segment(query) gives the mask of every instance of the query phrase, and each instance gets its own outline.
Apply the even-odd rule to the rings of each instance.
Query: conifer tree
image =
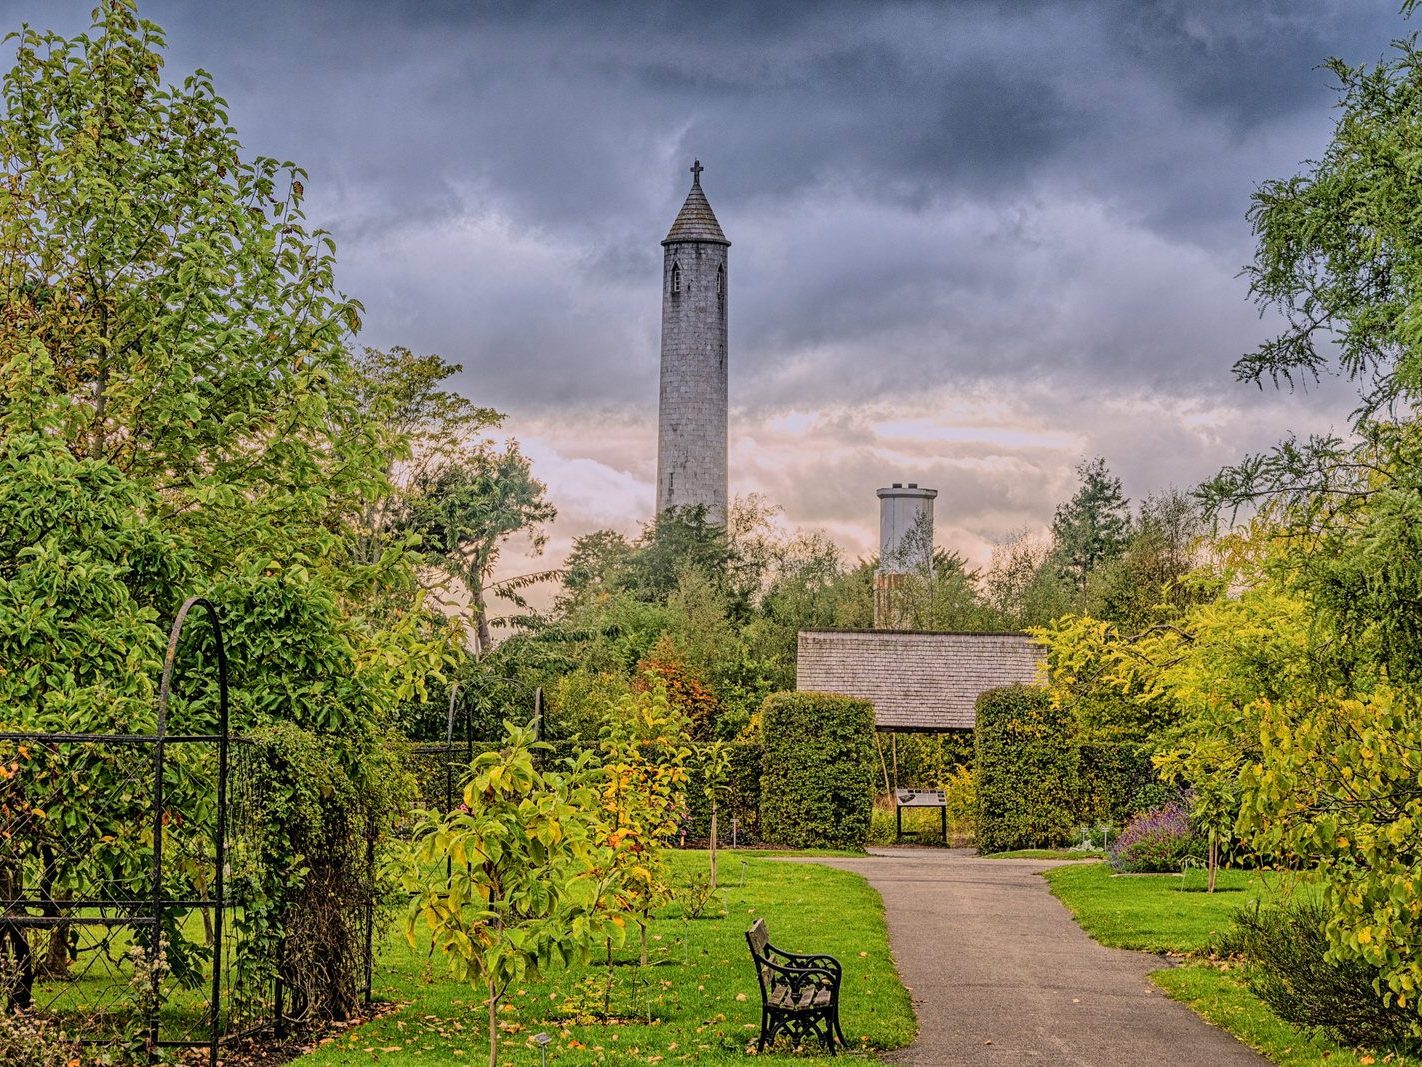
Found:
[[[1101,456],[1077,465],[1080,487],[1071,499],[1056,509],[1052,530],[1057,554],[1062,568],[1080,590],[1084,589],[1091,573],[1103,563],[1119,555],[1127,544],[1130,528],[1129,504],[1123,493],[1120,479],[1112,475]]]

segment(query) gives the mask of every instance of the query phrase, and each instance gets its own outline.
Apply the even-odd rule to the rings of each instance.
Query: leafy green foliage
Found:
[[[599,906],[616,879],[601,858],[596,775],[584,758],[567,776],[535,766],[530,733],[511,728],[506,748],[476,757],[460,811],[428,816],[418,828],[400,870],[404,887],[412,896],[406,932],[412,947],[422,924],[447,962],[453,975],[486,991],[490,1067],[497,1067],[498,1006],[509,987],[555,962],[566,964],[578,959],[594,940],[613,935],[620,927]]]
[[[862,849],[868,837],[875,785],[874,712],[870,702],[834,694],[802,692],[772,694],[761,707],[765,766],[761,783],[760,833],[770,842],[796,848],[808,847]]]
[[[1075,805],[1080,823],[1084,825],[1107,824],[1119,827],[1131,816],[1152,806],[1156,798],[1157,775],[1148,750],[1139,744],[1075,743],[1077,758],[1077,797]]]
[[[1220,952],[1245,956],[1249,962],[1249,988],[1281,1017],[1306,1030],[1321,1030],[1342,1044],[1385,1052],[1417,1053],[1422,1050],[1416,1010],[1384,1002],[1376,993],[1377,969],[1357,959],[1333,960],[1326,931],[1331,915],[1323,902],[1305,897],[1263,907],[1259,901],[1234,913],[1235,929],[1221,939]]]
[[[473,605],[478,648],[482,654],[493,645],[488,599],[490,593],[506,596],[522,607],[526,607],[518,593],[521,584],[510,579],[491,587],[487,584],[504,542],[516,532],[528,532],[533,551],[540,552],[546,540],[540,526],[556,518],[556,509],[546,498],[546,486],[532,475],[531,464],[513,440],[499,450],[487,444],[466,450],[456,458],[422,475],[417,481],[406,521],[409,530],[420,535],[431,559],[462,584]]]
[[[994,552],[991,565],[984,579],[984,598],[1000,620],[997,628],[1020,629],[1044,625],[1077,609],[1080,598],[1079,591],[1058,564],[1053,544],[1023,533],[1000,546]]]
[[[1334,345],[1339,368],[1362,387],[1362,415],[1378,412],[1415,393],[1422,381],[1415,299],[1422,280],[1412,256],[1419,231],[1418,174],[1401,164],[1422,131],[1422,71],[1414,41],[1402,40],[1394,60],[1372,67],[1353,67],[1335,58],[1326,64],[1339,85],[1341,118],[1326,151],[1307,174],[1265,182],[1254,196],[1251,218],[1258,242],[1255,262],[1246,270],[1259,305],[1285,313],[1287,329],[1236,364],[1236,376],[1244,381],[1292,384],[1315,377],[1331,361],[1319,351],[1320,338]]]
[[[218,605],[236,672],[233,732],[286,728],[270,752],[291,774],[273,782],[273,830],[258,869],[246,872],[253,935],[237,962],[239,976],[270,972],[278,944],[287,949],[288,979],[309,995],[313,1013],[343,1014],[353,1006],[358,968],[349,965],[349,922],[364,893],[345,895],[346,914],[332,919],[331,887],[360,871],[341,866],[391,821],[399,779],[381,757],[394,705],[418,692],[445,654],[418,605],[410,546],[396,538],[370,550],[371,517],[390,491],[390,461],[409,450],[387,404],[372,413],[347,349],[361,310],[335,288],[333,242],[304,219],[305,173],[290,163],[244,156],[224,103],[201,70],[173,85],[162,81],[164,35],[127,0],[102,0],[89,33],[70,40],[27,28],[12,36],[16,60],[4,77],[0,161],[7,179],[0,218],[0,573],[0,714],[7,728],[127,733],[153,727],[153,692],[167,621],[186,596],[201,591]],[[63,877],[76,892],[111,868],[141,867],[153,844],[140,833],[114,831],[134,814],[109,801],[127,769],[97,758],[65,769],[75,777],[55,822],[71,834]],[[200,855],[215,819],[211,761],[190,753],[171,758],[164,833]],[[211,637],[197,626],[182,642],[173,722],[200,732],[213,726]],[[166,956],[177,978],[193,926],[174,914]],[[173,864],[174,896],[190,900],[205,893],[200,872]],[[324,989],[303,977],[302,953],[325,969]],[[331,788],[309,795],[302,776]]]
[[[1417,859],[1404,845],[1416,817],[1417,686],[1422,680],[1422,611],[1418,597],[1418,526],[1422,513],[1416,402],[1422,381],[1417,171],[1406,163],[1416,154],[1422,69],[1415,40],[1403,40],[1390,60],[1370,68],[1328,63],[1341,88],[1340,117],[1327,150],[1305,173],[1261,186],[1251,213],[1258,241],[1250,286],[1261,306],[1282,312],[1287,324],[1281,334],[1235,364],[1241,380],[1289,384],[1315,377],[1333,362],[1359,389],[1351,438],[1293,439],[1222,472],[1202,491],[1207,502],[1220,510],[1258,504],[1272,534],[1260,586],[1299,605],[1300,622],[1287,631],[1294,652],[1272,678],[1258,684],[1247,710],[1258,740],[1239,776],[1239,830],[1266,848],[1275,848],[1316,865],[1326,884],[1330,954],[1335,961],[1356,960],[1376,968],[1387,1000],[1416,1008],[1420,918],[1414,908]],[[1217,727],[1208,738],[1224,749],[1230,735]]]
[[[333,745],[295,723],[277,721],[253,730],[239,751],[245,786],[259,800],[248,814],[252,825],[229,875],[230,892],[243,904],[233,919],[245,950],[236,958],[237,978],[234,991],[241,1002],[261,1001],[276,975],[315,1018],[347,1019],[359,1012],[358,992],[364,971],[364,898],[371,893],[374,872],[368,869],[367,844],[378,836],[381,820],[408,802],[407,777],[391,755],[375,749],[359,760],[342,759]]]
[[[920,562],[896,576],[894,583],[879,592],[881,610],[893,629],[953,631],[981,631],[994,629],[998,624],[996,616],[979,592],[980,574],[958,553],[939,549],[935,551],[925,550]]]
[[[978,803],[976,837],[979,849],[985,853],[1067,844],[1078,819],[1075,808],[1077,760],[1071,741],[1071,716],[1054,703],[1046,689],[1015,686],[984,691],[977,702],[975,782]]]
[[[621,560],[616,579],[618,586],[644,602],[665,603],[685,571],[692,570],[724,587],[731,559],[731,549],[724,527],[707,519],[704,506],[666,510],[645,528],[632,553]]]
[[[1418,769],[1422,752],[1422,723],[1416,693],[1381,685],[1364,698],[1333,698],[1315,708],[1273,703],[1265,705],[1261,727],[1262,752],[1241,776],[1245,799],[1238,824],[1260,847],[1311,858],[1323,877],[1330,914],[1326,928],[1336,959],[1359,959],[1374,968],[1390,1001],[1415,1007],[1422,982],[1422,923],[1417,922],[1417,886],[1422,875],[1414,846],[1415,828],[1422,820],[1422,790]]]
[[[1197,545],[1204,534],[1204,521],[1197,502],[1179,491],[1171,490],[1147,498],[1141,504],[1121,553],[1099,565],[1088,579],[1086,589],[1086,613],[1134,631],[1175,617],[1187,606],[1200,600],[1205,591],[1187,579],[1198,563]]]
[[[758,734],[714,743],[722,745],[726,761],[726,769],[720,785],[716,787],[719,811],[719,840],[730,844],[734,819],[738,843],[747,844],[759,839],[761,780],[764,758],[764,747]],[[689,769],[687,793],[689,834],[694,838],[709,838],[711,834],[711,807],[707,774],[700,762],[694,762]]]
[[[352,496],[377,487],[380,473],[361,460],[377,442],[357,412],[343,341],[358,322],[359,307],[334,290],[332,242],[303,223],[303,172],[264,157],[247,162],[207,74],[195,73],[178,88],[161,84],[161,30],[136,16],[127,0],[101,4],[94,33],[71,40],[26,29],[17,36],[16,63],[5,76],[0,152],[12,183],[0,221],[0,284],[7,313],[0,325],[0,414],[7,432],[44,429],[61,437],[76,456],[105,461],[160,493],[154,513],[180,524],[220,559],[236,548],[269,544],[272,525],[317,539]]]
[[[562,579],[563,590],[558,601],[558,609],[565,613],[584,603],[595,603],[613,593],[618,587],[620,573],[632,551],[631,542],[623,535],[614,530],[602,529],[575,538],[564,563]]]
[[[664,845],[674,837],[686,810],[687,765],[691,755],[688,718],[670,700],[664,686],[656,686],[632,694],[609,710],[602,729],[602,807],[609,850],[608,866],[617,874],[620,909],[636,917],[641,935],[641,964],[648,964],[646,932],[651,911],[671,896]]]
[[[21,433],[0,436],[0,669],[0,715],[16,726],[71,732],[150,729],[153,723],[154,682],[163,651],[155,601],[161,583],[182,573],[182,558],[177,546],[147,514],[156,503],[152,495],[104,460],[77,458],[49,434]]]

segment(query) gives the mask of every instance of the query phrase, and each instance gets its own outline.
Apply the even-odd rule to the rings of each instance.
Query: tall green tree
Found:
[[[1064,571],[1079,590],[1084,590],[1091,573],[1103,563],[1116,557],[1124,549],[1130,529],[1129,503],[1123,494],[1120,479],[1111,474],[1103,458],[1099,457],[1078,464],[1076,469],[1080,482],[1074,496],[1056,509],[1052,526],[1055,548]]]
[[[516,533],[528,533],[534,553],[540,552],[547,540],[541,526],[556,519],[556,507],[546,499],[546,485],[533,476],[531,462],[522,453],[516,441],[509,441],[502,449],[486,444],[467,451],[459,458],[429,473],[418,482],[409,512],[409,527],[421,535],[431,558],[464,586],[474,612],[478,654],[483,654],[492,647],[490,600],[495,595],[518,599],[519,580],[490,583],[492,572],[504,543]]]
[[[1418,866],[1415,829],[1422,817],[1422,790],[1417,778],[1422,646],[1422,432],[1415,413],[1422,388],[1422,174],[1414,164],[1422,134],[1422,54],[1408,38],[1381,64],[1355,67],[1335,59],[1327,64],[1340,86],[1339,116],[1329,147],[1303,173],[1261,185],[1250,213],[1258,247],[1249,274],[1254,299],[1285,319],[1281,333],[1235,364],[1236,377],[1256,384],[1299,385],[1336,368],[1359,393],[1350,433],[1289,440],[1224,470],[1201,490],[1207,504],[1226,513],[1257,508],[1272,536],[1267,579],[1301,605],[1305,621],[1292,673],[1304,683],[1256,707],[1262,751],[1240,776],[1245,795],[1238,826],[1261,844],[1309,858],[1321,875],[1332,916],[1327,927],[1332,956],[1376,967],[1380,992],[1394,1004],[1416,1010],[1422,980],[1422,925],[1415,906]]]
[[[366,562],[376,560],[395,538],[402,536],[401,518],[410,511],[418,491],[442,468],[456,461],[466,449],[479,446],[486,431],[502,424],[504,416],[493,408],[481,407],[445,387],[449,379],[463,368],[434,354],[417,355],[402,345],[385,349],[366,347],[354,360],[357,401],[367,417],[384,429],[386,474],[392,490],[369,503],[360,548]]]
[[[477,757],[459,810],[442,815],[430,813],[418,827],[400,870],[403,887],[411,894],[406,933],[412,948],[420,944],[421,929],[446,959],[451,973],[485,994],[489,1067],[498,1067],[499,1005],[510,986],[554,964],[566,965],[585,956],[593,939],[623,940],[625,920],[605,905],[619,893],[622,870],[611,860],[617,846],[603,846],[602,799],[587,755],[566,774],[542,770],[534,762],[531,732],[511,728],[504,749]]]
[[[1064,575],[1050,544],[1024,531],[996,548],[984,581],[984,596],[990,607],[996,612],[999,626],[1016,629],[1045,625],[1077,608],[1079,597],[1070,579]]]
[[[681,574],[688,568],[697,570],[724,588],[731,559],[731,548],[724,526],[708,520],[704,506],[665,510],[645,527],[623,571],[622,583],[626,589],[639,599],[651,603],[664,604],[679,582]]]
[[[237,551],[271,545],[277,528],[286,547],[296,534],[317,553],[334,547],[331,535],[362,499],[381,490],[378,430],[359,411],[345,343],[359,323],[360,305],[334,288],[334,243],[304,220],[304,171],[268,158],[246,159],[208,75],[198,71],[174,87],[161,82],[163,34],[126,0],[104,0],[93,33],[71,40],[26,29],[17,37],[16,62],[5,78],[0,153],[7,180],[0,220],[0,408],[6,432],[43,432],[58,436],[77,457],[105,462],[156,491],[156,517],[184,528],[207,559],[226,561]]]
[[[369,559],[358,549],[369,509],[389,491],[388,456],[400,448],[397,429],[367,415],[348,350],[361,308],[334,286],[334,243],[304,220],[305,172],[267,157],[247,158],[210,77],[200,70],[172,85],[162,79],[164,34],[127,0],[101,0],[89,32],[71,39],[25,27],[11,38],[16,56],[0,87],[0,635],[0,720],[23,729],[128,733],[151,728],[157,655],[176,607],[191,593],[211,594],[225,623],[235,679],[234,729],[255,732],[282,724],[265,767],[291,775],[266,795],[320,781],[333,787],[314,801],[331,819],[319,863],[295,853],[309,809],[269,809],[275,854],[251,882],[297,895],[253,898],[244,910],[244,951],[260,952],[291,935],[303,951],[285,956],[286,981],[309,996],[312,1013],[348,1011],[359,972],[348,968],[351,912],[331,911],[303,881],[364,851],[359,825],[384,826],[393,803],[385,730],[394,705],[440,663],[417,612],[388,613],[388,597],[415,590],[415,558],[402,544]],[[67,767],[76,784],[55,819],[74,833],[67,884],[80,887],[103,866],[138,862],[150,844],[104,825],[115,769],[96,758]],[[167,789],[167,835],[210,833],[210,773],[196,759]],[[211,729],[215,708],[192,683],[175,703],[173,722],[200,733]],[[189,682],[211,666],[209,639],[196,628],[180,649]],[[182,956],[187,930],[175,913],[169,960]],[[179,900],[201,895],[200,884],[173,885]],[[250,958],[237,961],[240,976],[256,974]]]
[[[564,562],[562,581],[563,590],[560,594],[557,603],[558,609],[565,613],[580,605],[607,597],[621,588],[621,573],[632,551],[632,545],[624,535],[612,529],[603,529],[575,538],[570,551]]]
[[[1186,579],[1199,561],[1198,544],[1205,531],[1205,521],[1197,500],[1174,488],[1146,497],[1131,525],[1127,542],[1119,555],[1095,569],[1086,587],[1086,609],[1091,615],[1117,623],[1129,631],[1141,629],[1153,622],[1167,620],[1200,595],[1200,591]]]

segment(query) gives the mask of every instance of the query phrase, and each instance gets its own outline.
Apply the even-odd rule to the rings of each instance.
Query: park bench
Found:
[[[771,945],[765,919],[758,919],[745,934],[760,983],[762,1012],[758,1051],[762,1052],[783,1032],[799,1045],[812,1038],[820,1040],[830,1054],[834,1055],[836,1039],[842,1045],[846,1044],[840,1024],[838,1012],[842,967],[834,957],[823,954],[802,954],[783,951]]]

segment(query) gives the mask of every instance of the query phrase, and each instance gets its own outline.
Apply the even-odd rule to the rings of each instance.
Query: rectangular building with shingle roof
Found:
[[[977,695],[988,689],[1017,684],[1041,684],[1045,650],[1023,633],[959,633],[876,630],[819,630],[799,632],[797,658],[797,690],[840,693],[872,701],[879,729],[932,731],[974,728]]]

